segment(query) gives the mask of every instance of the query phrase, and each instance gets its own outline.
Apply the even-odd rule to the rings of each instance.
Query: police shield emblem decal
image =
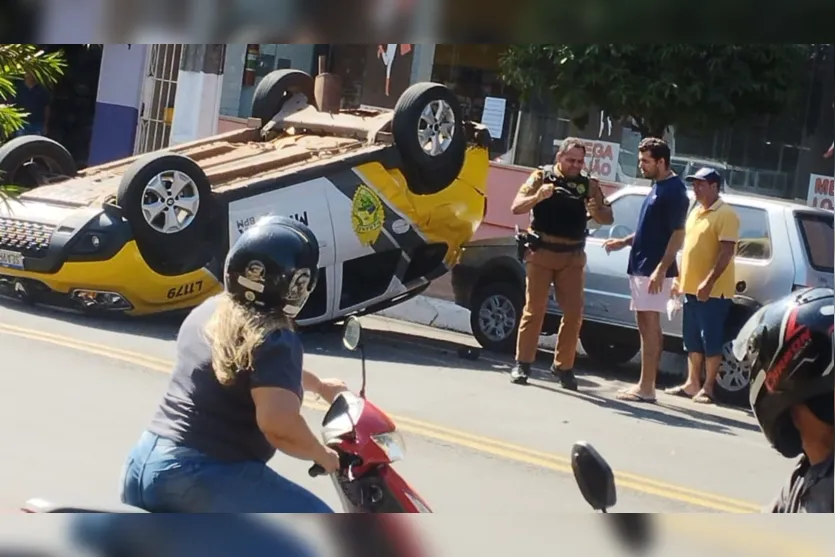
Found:
[[[364,246],[368,246],[376,242],[384,226],[385,215],[382,203],[378,195],[370,188],[363,184],[358,187],[353,197],[352,204],[352,227],[360,242]]]

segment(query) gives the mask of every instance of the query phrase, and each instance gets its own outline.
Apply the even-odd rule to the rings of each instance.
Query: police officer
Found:
[[[558,333],[555,359],[550,371],[560,380],[564,389],[577,390],[577,384],[573,371],[577,344],[582,321],[584,297],[585,240],[589,216],[601,224],[610,224],[613,218],[611,209],[601,192],[598,182],[583,173],[586,152],[584,143],[576,138],[565,138],[555,157],[556,165],[541,167],[533,172],[520,189],[511,206],[512,213],[517,215],[531,212],[531,223],[528,231],[517,236],[526,265],[526,301],[518,332],[516,355],[516,363],[511,373],[511,382],[518,384],[526,384],[534,361],[547,305],[550,286],[554,285],[556,300],[563,314]]]
[[[827,288],[811,288],[795,292],[763,307],[744,325],[733,344],[734,356],[751,364],[750,399],[753,411],[765,436],[772,446],[786,458],[800,457],[787,483],[767,511],[777,513],[835,513],[833,498],[833,448],[835,444],[835,374],[833,370],[833,315],[835,308],[835,292]]]

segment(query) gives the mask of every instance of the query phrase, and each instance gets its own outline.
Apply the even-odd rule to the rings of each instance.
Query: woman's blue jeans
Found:
[[[212,459],[196,450],[178,444],[145,431],[129,455],[123,471],[121,499],[123,503],[151,512],[164,513],[333,513],[332,509],[313,493],[283,477],[260,461],[224,462]]]

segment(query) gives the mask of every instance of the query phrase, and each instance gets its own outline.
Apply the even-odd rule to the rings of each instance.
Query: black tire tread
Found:
[[[132,163],[127,169],[122,177],[117,191],[116,202],[122,209],[132,229],[140,251],[150,266],[163,275],[178,275],[201,267],[208,263],[208,253],[204,262],[202,251],[206,239],[213,237],[211,229],[215,206],[211,185],[207,176],[200,166],[189,157],[175,153],[161,151],[148,154]],[[145,222],[141,209],[141,196],[145,186],[152,176],[167,170],[178,170],[188,174],[194,181],[200,194],[200,207],[193,223],[183,231],[169,235],[164,235],[151,229]],[[200,250],[200,257],[183,257],[184,253],[195,253]]]
[[[41,136],[23,136],[13,139],[0,146],[0,184],[5,174],[16,171],[23,162],[39,154],[47,156],[55,162],[60,167],[63,174],[69,177],[75,176],[78,171],[76,163],[73,157],[63,145],[49,138]]]
[[[463,124],[463,112],[457,98],[451,90],[443,84],[432,82],[423,82],[409,86],[395,104],[392,126],[392,131],[396,145],[400,151],[408,184],[413,193],[421,195],[437,193],[452,183],[460,173],[465,161],[467,145],[466,135]],[[450,103],[456,118],[456,127],[452,145],[444,155],[436,158],[430,157],[424,153],[418,144],[415,136],[416,124],[415,120],[427,102],[422,100],[425,95],[432,95],[432,100],[440,98]]]
[[[314,78],[304,71],[292,69],[284,69],[271,72],[262,79],[254,91],[251,110],[251,117],[260,119],[262,126],[269,122],[280,110],[284,93],[289,90],[296,90],[304,93],[307,97],[309,104],[315,106],[314,83]]]

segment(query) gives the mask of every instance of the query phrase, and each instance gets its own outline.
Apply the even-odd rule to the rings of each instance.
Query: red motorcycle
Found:
[[[340,393],[333,402],[324,417],[322,424],[323,442],[340,454],[341,469],[331,477],[346,513],[432,513],[430,507],[392,467],[393,463],[402,459],[405,453],[405,442],[390,417],[366,399],[366,365],[361,323],[356,317],[349,317],[344,327],[343,344],[349,351],[359,351],[362,363],[362,386],[358,395],[351,392]],[[322,475],[326,472],[318,465],[313,465],[308,472],[313,477]]]
[[[341,469],[331,476],[346,513],[432,513],[430,507],[390,465],[404,457],[405,444],[392,419],[366,399],[366,362],[360,321],[354,316],[348,318],[344,327],[343,344],[349,351],[360,351],[362,363],[362,385],[359,395],[345,391],[336,397],[324,417],[322,424],[323,441],[340,454]],[[31,499],[21,508],[26,513],[134,513],[145,511],[116,503],[106,508],[95,508],[67,506],[40,499]],[[326,471],[315,464],[308,472],[313,477],[324,475]],[[399,523],[387,523],[387,530],[400,529]]]

